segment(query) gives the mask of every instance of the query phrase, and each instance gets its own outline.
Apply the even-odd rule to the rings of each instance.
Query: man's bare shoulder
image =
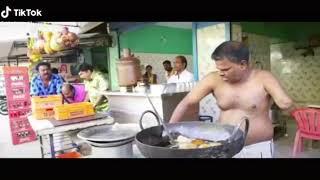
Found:
[[[208,81],[215,81],[213,82],[218,83],[222,80],[219,74],[217,73],[219,72],[212,72],[208,73],[204,78],[203,76],[203,80]]]
[[[218,72],[210,72],[210,73],[206,75],[204,79],[208,79],[216,81],[221,80],[220,75],[219,76]]]
[[[272,87],[276,86],[279,82],[278,78],[272,74],[272,72],[265,70],[257,70],[256,73],[256,77],[259,82],[263,82],[261,83],[266,87]]]
[[[213,88],[214,90],[215,88],[215,87],[219,86],[219,83],[220,85],[222,80],[219,74],[217,73],[219,72],[211,72],[205,76],[202,80],[203,83],[204,81],[204,84]]]
[[[272,73],[272,72],[266,70],[262,70],[256,69],[254,71],[255,76],[260,80],[269,79],[275,79],[275,77]]]

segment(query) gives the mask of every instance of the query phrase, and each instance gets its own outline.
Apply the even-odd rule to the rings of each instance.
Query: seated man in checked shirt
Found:
[[[36,67],[36,69],[38,73],[38,75],[33,78],[31,82],[31,95],[34,96],[41,96],[52,95],[61,94],[61,90],[63,83],[61,76],[52,73],[51,71],[51,67],[50,63],[44,62],[40,62]]]

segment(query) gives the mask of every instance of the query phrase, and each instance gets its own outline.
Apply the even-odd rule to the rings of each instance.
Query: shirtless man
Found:
[[[277,79],[268,71],[253,69],[249,67],[249,50],[243,43],[231,41],[227,41],[218,46],[212,54],[212,59],[215,60],[216,66],[219,72],[214,72],[209,74],[201,80],[198,84],[180,103],[175,110],[171,118],[170,123],[178,122],[182,120],[184,116],[190,112],[192,108],[201,101],[201,99],[211,93],[215,96],[217,103],[221,110],[219,122],[235,125],[245,116],[249,118],[250,125],[245,148],[236,156],[245,158],[250,157],[258,158],[263,157],[273,157],[273,129],[272,122],[269,116],[269,110],[272,104],[272,98],[279,108],[287,111],[291,111],[293,107],[293,102],[283,89]]]

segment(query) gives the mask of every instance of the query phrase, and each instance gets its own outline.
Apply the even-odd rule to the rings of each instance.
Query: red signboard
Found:
[[[13,144],[15,145],[32,141],[36,140],[36,135],[29,122],[27,116],[31,109],[30,87],[29,82],[28,69],[25,67],[3,67],[4,72],[6,92],[8,109],[8,114],[9,118]]]

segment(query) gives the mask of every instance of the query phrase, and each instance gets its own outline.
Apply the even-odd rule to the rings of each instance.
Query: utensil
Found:
[[[233,130],[228,140],[230,143],[233,137],[234,139],[234,135],[235,136],[237,131],[239,131],[240,127],[241,126],[243,122],[248,121],[248,117],[244,116],[244,117],[240,119],[242,119],[238,124]]]
[[[240,129],[236,130],[236,126],[229,125],[217,123],[209,123],[198,121],[181,122],[177,123],[167,124],[168,130],[171,132],[175,132],[184,131],[194,136],[199,137],[221,143],[221,145],[205,148],[190,149],[186,149],[172,148],[173,145],[169,142],[168,136],[164,137],[163,138],[162,134],[165,128],[161,125],[147,128],[140,131],[135,137],[135,141],[139,150],[143,156],[150,158],[230,158],[240,152],[244,146],[248,131],[249,127],[249,123],[248,119],[245,119],[245,127],[244,131]],[[203,133],[199,130],[207,130]]]
[[[161,124],[163,125],[164,131],[165,131],[167,136],[168,136],[170,141],[168,141],[172,144],[176,144],[175,138],[174,138],[168,130],[167,126],[164,122],[164,121],[159,114],[152,102],[147,92],[145,94],[149,102],[152,107],[153,111],[154,109],[155,115],[156,115],[158,120],[160,120]],[[163,89],[162,93],[164,93],[168,86],[166,84]]]

